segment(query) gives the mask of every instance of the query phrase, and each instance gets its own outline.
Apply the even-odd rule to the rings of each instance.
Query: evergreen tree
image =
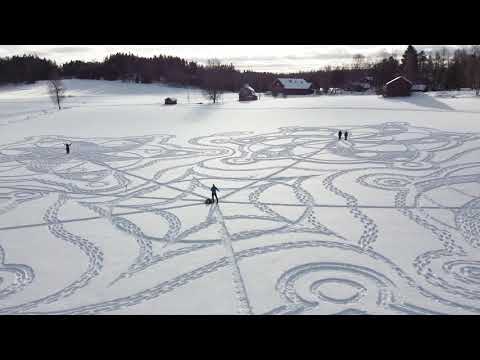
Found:
[[[418,72],[418,55],[416,49],[410,44],[403,55],[402,60],[402,67],[403,75],[407,77],[411,81],[417,80]]]

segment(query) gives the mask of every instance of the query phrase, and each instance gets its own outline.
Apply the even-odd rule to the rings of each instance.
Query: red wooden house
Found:
[[[383,88],[383,97],[388,97],[409,96],[412,88],[412,82],[406,78],[402,76],[398,76],[385,84]]]
[[[312,83],[308,82],[304,79],[290,78],[277,78],[273,83],[271,87],[272,93],[277,93],[277,94],[281,93],[285,95],[304,95],[313,94],[314,90],[313,89]]]

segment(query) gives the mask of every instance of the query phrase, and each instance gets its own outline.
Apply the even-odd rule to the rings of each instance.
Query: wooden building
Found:
[[[175,98],[168,97],[166,98],[165,99],[165,105],[176,105],[177,103],[177,99]]]
[[[252,87],[247,84],[246,84],[240,89],[239,94],[239,101],[251,101],[258,100],[258,97],[255,91]]]
[[[314,90],[313,89],[312,83],[308,82],[304,79],[290,78],[277,78],[273,83],[271,88],[272,93],[287,95],[306,95],[313,94]]]
[[[402,76],[398,76],[385,84],[383,88],[383,97],[395,97],[410,96],[412,86],[412,82],[406,78]]]

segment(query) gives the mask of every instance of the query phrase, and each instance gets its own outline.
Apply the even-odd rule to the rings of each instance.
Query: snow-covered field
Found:
[[[0,87],[0,314],[478,314],[480,308],[480,99],[465,93],[450,98],[442,94],[419,94],[403,99],[385,99],[375,95],[274,98],[263,96],[255,103],[238,103],[236,94],[227,94],[221,104],[209,105],[198,90],[116,82],[68,80],[65,108],[58,112],[45,93],[45,84]],[[219,188],[220,205],[203,204],[213,183]],[[349,129],[351,138],[338,142],[336,134],[339,129]],[[163,106],[165,96],[178,97],[178,106]],[[71,154],[65,155],[65,142],[72,142]]]

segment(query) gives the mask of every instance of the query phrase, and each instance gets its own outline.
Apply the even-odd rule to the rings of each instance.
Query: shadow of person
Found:
[[[204,201],[205,204],[208,205],[212,204],[213,202],[211,198],[206,198]]]

